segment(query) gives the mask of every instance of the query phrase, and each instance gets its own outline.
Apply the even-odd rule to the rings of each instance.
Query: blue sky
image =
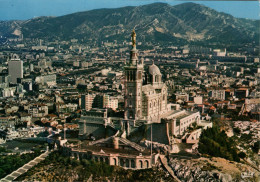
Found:
[[[0,20],[24,20],[40,16],[59,16],[76,12],[102,8],[114,8],[126,6],[135,6],[147,4],[155,2],[166,2],[172,5],[179,4],[185,2],[193,2],[205,5],[218,11],[227,13],[232,15],[236,17],[248,18],[253,19],[260,19],[259,13],[260,15],[259,1],[185,1],[163,0],[159,1],[153,0],[0,0]]]

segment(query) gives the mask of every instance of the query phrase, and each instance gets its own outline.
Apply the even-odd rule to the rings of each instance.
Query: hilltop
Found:
[[[62,40],[68,40],[74,38],[81,39],[87,41],[98,41],[115,40],[119,41],[128,40],[131,31],[135,26],[139,41],[149,41],[172,42],[184,44],[185,43],[193,42],[229,44],[235,44],[258,43],[259,31],[259,21],[239,18],[236,18],[230,15],[216,11],[203,5],[192,3],[185,3],[174,6],[164,3],[155,3],[136,7],[125,7],[113,9],[100,9],[75,13],[58,17],[40,17],[24,21],[4,21],[0,22],[0,36],[4,36],[9,37],[15,35],[23,34],[25,38],[39,38],[47,40],[51,40],[55,39]]]

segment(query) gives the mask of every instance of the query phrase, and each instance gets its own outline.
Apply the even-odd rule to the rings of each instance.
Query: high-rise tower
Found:
[[[10,75],[11,79],[10,81],[15,84],[17,83],[17,79],[19,78],[23,78],[23,61],[19,59],[17,55],[14,55],[10,61],[8,61],[8,74]]]
[[[132,48],[130,52],[130,61],[126,64],[125,68],[125,111],[124,118],[127,119],[131,119],[135,120],[143,118],[142,117],[142,97],[143,67],[143,62],[139,62],[138,59],[138,52],[136,48],[136,35],[135,30],[133,30],[131,35],[132,39]]]

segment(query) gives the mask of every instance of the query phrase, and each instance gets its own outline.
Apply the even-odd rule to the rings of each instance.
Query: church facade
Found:
[[[158,67],[154,64],[150,65],[147,70],[144,70],[144,65],[143,60],[138,61],[138,52],[136,48],[136,35],[133,30],[132,37],[132,49],[130,55],[130,60],[124,69],[125,73],[125,109],[124,120],[145,120],[149,123],[160,123],[160,116],[168,111],[167,108],[167,87],[162,81],[162,75]]]

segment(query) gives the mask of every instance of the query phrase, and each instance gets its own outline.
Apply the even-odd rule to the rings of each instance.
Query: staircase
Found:
[[[47,151],[42,154],[21,167],[15,171],[14,171],[10,174],[6,176],[7,177],[1,179],[0,182],[9,182],[13,181],[23,174],[36,165],[42,161],[46,159],[45,158],[53,151]]]
[[[114,129],[116,130],[115,126],[113,126],[115,125],[111,123],[107,123],[107,126],[109,126]]]
[[[95,141],[90,142],[89,145],[94,145],[98,143],[106,142],[107,141],[111,138],[113,137],[111,136],[112,137],[105,138]]]
[[[139,151],[143,152],[145,149],[145,148],[139,145],[124,138],[119,138],[119,140],[123,143],[127,145],[129,145],[133,148]]]
[[[118,130],[116,133],[116,134],[110,137],[106,138],[102,138],[102,139],[90,142],[89,141],[89,145],[96,145],[94,144],[105,142],[112,138],[116,136],[118,136],[119,132]]]

